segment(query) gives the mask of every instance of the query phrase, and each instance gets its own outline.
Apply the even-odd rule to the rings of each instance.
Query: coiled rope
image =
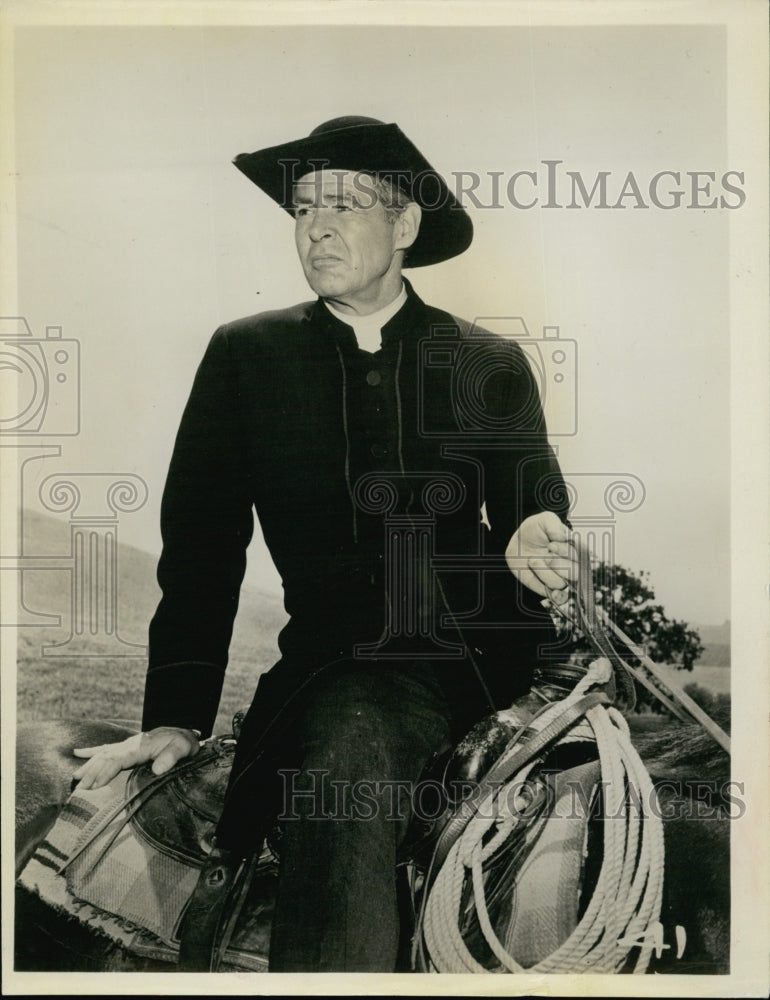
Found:
[[[583,738],[589,726],[598,749],[603,801],[603,862],[592,896],[575,930],[554,952],[528,969],[519,964],[497,935],[489,915],[485,894],[484,866],[529,822],[522,792],[540,761],[531,760],[501,787],[493,789],[477,803],[475,812],[452,847],[429,892],[420,929],[434,970],[441,973],[490,972],[470,952],[461,933],[461,910],[468,878],[471,882],[476,913],[485,941],[500,964],[500,971],[542,973],[588,972],[611,973],[623,968],[633,947],[639,949],[633,972],[645,973],[653,948],[652,928],[659,919],[662,901],[664,848],[662,823],[655,807],[655,791],[645,767],[631,743],[626,721],[617,709],[594,703],[559,742]],[[535,725],[539,731],[582,699],[590,688],[608,684],[612,673],[610,661],[602,657],[594,662],[570,695],[538,716]],[[515,745],[505,754],[500,763],[520,749]]]

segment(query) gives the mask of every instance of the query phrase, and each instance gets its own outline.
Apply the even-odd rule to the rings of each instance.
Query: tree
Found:
[[[649,583],[649,574],[645,572],[635,573],[621,566],[599,563],[593,567],[593,582],[597,606],[603,609],[616,625],[656,663],[673,665],[680,669],[691,671],[693,666],[704,650],[699,634],[685,622],[670,619],[661,604],[655,602],[655,593]],[[570,648],[570,660],[579,662],[596,653],[586,636],[576,635]],[[654,698],[637,684],[638,701],[653,706]]]

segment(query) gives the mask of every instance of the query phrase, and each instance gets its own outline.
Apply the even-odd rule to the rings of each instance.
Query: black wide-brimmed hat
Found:
[[[252,153],[241,153],[232,162],[251,180],[292,215],[293,184],[301,177],[315,170],[345,170],[366,172],[396,183],[399,189],[423,209],[418,237],[408,251],[404,262],[407,267],[425,266],[443,261],[462,253],[471,244],[473,233],[472,221],[441,177],[395,123],[387,124],[373,118],[345,116],[321,124],[306,137]]]

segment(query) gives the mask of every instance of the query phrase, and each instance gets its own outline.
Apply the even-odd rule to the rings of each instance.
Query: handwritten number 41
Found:
[[[655,922],[647,928],[643,934],[637,938],[631,937],[625,937],[618,940],[618,945],[629,947],[642,947],[647,944],[651,943],[656,957],[660,958],[665,949],[670,949],[672,945],[664,943],[663,932],[663,925],[659,922]],[[685,950],[686,942],[686,932],[684,926],[676,925],[675,930],[676,946],[677,944],[676,958],[680,959]]]

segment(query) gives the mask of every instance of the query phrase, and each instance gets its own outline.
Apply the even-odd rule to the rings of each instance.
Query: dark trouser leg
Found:
[[[399,928],[396,888],[396,852],[409,822],[409,786],[414,785],[431,755],[447,746],[449,730],[447,706],[439,690],[422,669],[411,673],[387,667],[371,666],[336,675],[317,692],[298,723],[302,759],[297,772],[285,775],[286,802],[279,891],[271,939],[270,971],[394,971],[397,956]]]

